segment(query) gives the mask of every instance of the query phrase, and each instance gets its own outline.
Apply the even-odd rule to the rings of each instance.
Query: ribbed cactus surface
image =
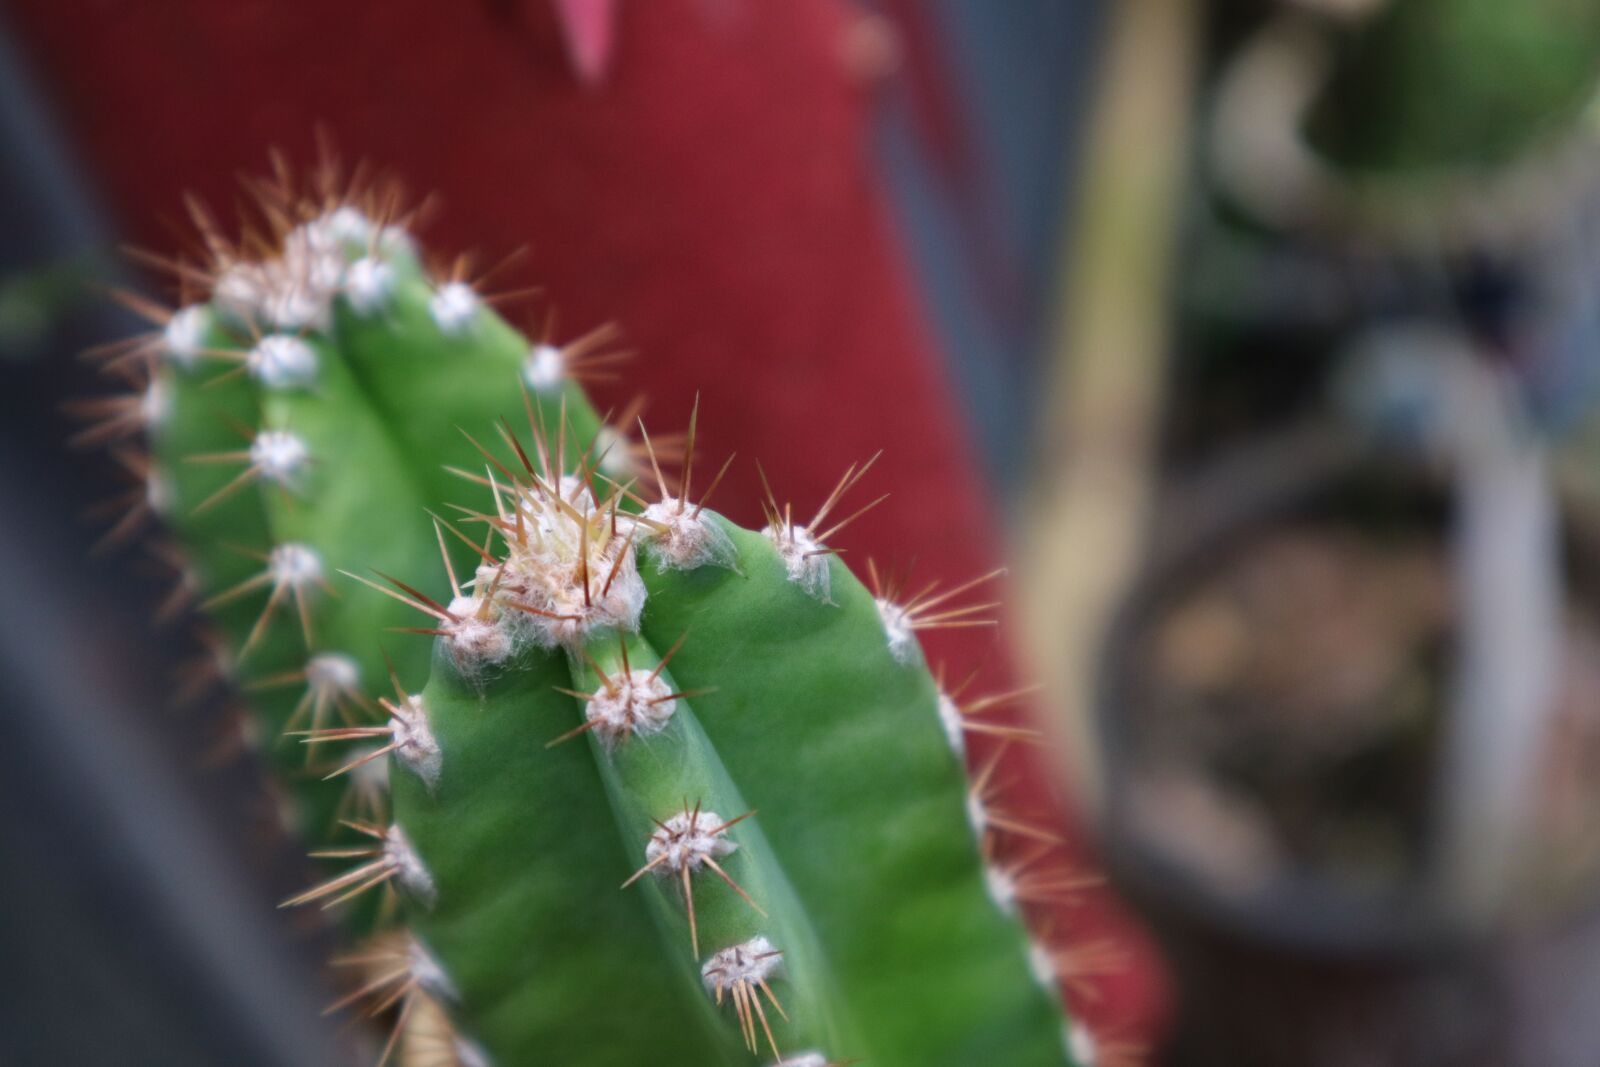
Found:
[[[308,836],[332,839],[330,877],[291,902],[343,909],[370,1012],[400,1014],[386,1056],[403,1041],[463,1065],[705,1064],[1046,1065],[1089,1060],[1086,1034],[1064,1026],[1057,983],[1063,953],[1029,937],[1023,912],[1073,890],[1046,834],[995,808],[964,773],[964,734],[972,727],[1014,739],[1025,732],[978,718],[994,703],[944,692],[922,660],[919,629],[985,624],[984,581],[910,594],[872,568],[870,591],[839,558],[836,539],[869,500],[870,459],[843,473],[835,493],[800,513],[769,493],[763,530],[743,529],[706,506],[721,475],[695,467],[693,436],[651,439],[636,419],[602,421],[581,386],[622,375],[613,329],[561,344],[550,323],[532,340],[510,327],[459,265],[426,267],[392,191],[354,193],[327,172],[302,191],[283,172],[254,189],[260,212],[237,240],[196,209],[204,254],[169,265],[188,299],[172,312],[134,301],[160,328],[110,352],[107,365],[143,389],[89,432],[97,440],[146,433],[151,454],[125,463],[148,479],[144,499],[181,541],[186,580],[220,633],[230,676],[246,693]],[[1035,842],[998,853],[1002,833]]]

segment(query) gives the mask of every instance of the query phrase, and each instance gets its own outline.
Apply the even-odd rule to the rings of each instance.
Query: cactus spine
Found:
[[[705,506],[721,474],[696,493],[691,419],[680,480],[661,471],[667,442],[603,424],[579,383],[613,376],[620,356],[609,328],[559,347],[550,326],[532,342],[507,325],[456,268],[425,270],[390,189],[353,194],[328,170],[303,194],[281,173],[257,189],[256,234],[234,244],[198,209],[204,262],[168,264],[197,301],[170,313],[136,302],[161,329],[113,352],[107,366],[144,385],[141,420],[119,408],[90,434],[117,439],[143,424],[151,445],[149,497],[182,542],[188,581],[199,590],[302,812],[305,832],[322,837],[339,821],[341,844],[321,856],[349,865],[289,903],[330,906],[396,891],[399,932],[369,906],[349,913],[353,934],[378,930],[377,975],[361,992],[402,1013],[397,1038],[417,1018],[458,1064],[783,1063],[791,1066],[1082,1063],[1083,1033],[1064,1043],[1054,955],[1030,941],[1020,912],[1073,888],[1041,845],[1016,870],[991,861],[994,838],[1020,824],[991,810],[963,775],[964,708],[927,671],[915,635],[923,627],[979,624],[990,605],[968,603],[973,584],[900,601],[874,570],[870,592],[839,559],[831,542],[864,508],[848,502],[872,462],[851,468],[808,523],[769,494],[765,529],[745,530]],[[387,766],[387,778],[352,809],[346,780]],[[396,628],[430,635],[427,642],[382,637]]]

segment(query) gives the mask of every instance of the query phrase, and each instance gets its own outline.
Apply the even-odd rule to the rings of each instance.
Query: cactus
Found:
[[[1064,1022],[1057,983],[1073,979],[1072,954],[1028,935],[1024,912],[1076,889],[1045,832],[990,802],[993,765],[969,786],[962,761],[969,730],[1025,741],[1029,732],[985,717],[1005,700],[947,692],[923,662],[918,630],[984,624],[993,605],[971,601],[989,578],[903,597],[903,580],[869,566],[870,590],[839,559],[834,540],[866,508],[849,503],[873,462],[853,466],[807,522],[768,490],[764,529],[744,530],[707,506],[722,473],[698,483],[693,438],[652,440],[640,420],[605,423],[581,387],[618,374],[617,333],[608,327],[558,346],[551,320],[532,342],[508,325],[468,279],[465,265],[426,269],[391,186],[346,187],[328,167],[302,192],[283,169],[253,190],[260,212],[237,243],[192,205],[205,253],[196,261],[163,261],[192,300],[171,311],[128,297],[160,329],[107,352],[105,366],[140,387],[135,399],[90,404],[93,441],[149,437],[149,458],[120,453],[149,486],[139,497],[181,540],[185,579],[216,627],[309,837],[339,839],[319,857],[348,865],[286,903],[342,909],[363,978],[352,997],[399,1016],[383,1058],[402,1040],[449,1063],[899,1065],[1088,1063],[1088,1034]],[[383,639],[393,629],[432,637]],[[1003,834],[1027,847],[997,850]]]

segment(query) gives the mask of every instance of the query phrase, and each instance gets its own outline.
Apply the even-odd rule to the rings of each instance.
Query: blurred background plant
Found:
[[[1170,259],[1132,288],[1147,319],[1086,305],[1096,289],[1068,286],[1079,352],[1138,349],[1161,361],[1137,395],[1150,418],[1140,452],[1108,446],[1145,538],[1095,615],[1065,582],[1052,590],[1058,614],[1087,612],[1072,676],[1057,679],[1097,726],[1102,830],[1112,870],[1157,931],[1182,993],[1173,1056],[1182,1062],[1554,1064],[1590,1062],[1598,1043],[1585,1008],[1597,981],[1592,923],[1595,700],[1590,692],[1592,533],[1589,479],[1595,330],[1591,226],[1599,176],[1593,121],[1598,60],[1594,4],[1426,1],[1307,3],[1211,4],[1194,21],[1196,81],[1184,109],[1182,160],[1171,181]],[[1063,522],[1104,508],[1106,476],[1081,456],[1059,462]],[[1078,433],[1093,400],[1069,398]],[[1046,607],[1028,633],[1050,633]]]
[[[1599,1046],[1600,925],[1594,921],[1600,702],[1594,675],[1596,294],[1598,4],[1590,0],[1074,0],[1060,3],[513,0],[306,5],[10,0],[0,11],[0,404],[0,574],[13,595],[0,621],[13,743],[0,750],[0,948],[12,965],[0,990],[0,1057],[22,1062],[339,1063],[318,1013],[318,931],[286,942],[269,908],[306,878],[255,778],[217,756],[224,693],[164,715],[185,651],[146,622],[160,583],[83,557],[100,532],[74,516],[126,488],[95,459],[67,452],[58,402],[89,387],[72,351],[129,329],[80,283],[124,281],[117,243],[169,249],[184,189],[225,205],[271,144],[308,159],[321,122],[347,156],[382,161],[441,202],[429,233],[492,260],[526,242],[526,274],[573,324],[619,319],[636,347],[654,422],[683,423],[697,388],[716,417],[707,450],[756,455],[795,498],[820,499],[845,463],[888,445],[880,477],[897,495],[856,530],[856,551],[887,559],[916,543],[919,574],[959,578],[1011,558],[1016,610],[1000,641],[950,642],[934,654],[1043,678],[1039,713],[1064,740],[1055,776],[1018,767],[1018,797],[1052,804],[1050,778],[1067,783],[1081,858],[1095,829],[1114,881],[1154,929],[1177,980],[1176,1026],[1163,1038],[1161,968],[1107,893],[1062,916],[1121,964],[1070,995],[1109,1051],[1176,1063],[1590,1065]],[[755,501],[754,466],[730,475],[727,497]],[[957,503],[935,524],[917,509],[933,489]]]

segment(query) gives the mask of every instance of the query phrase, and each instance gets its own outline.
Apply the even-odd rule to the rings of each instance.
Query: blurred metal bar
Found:
[[[1446,725],[1434,818],[1438,836],[1432,869],[1433,893],[1445,916],[1473,928],[1500,919],[1518,882],[1521,858],[1534,828],[1538,770],[1545,757],[1556,710],[1563,623],[1558,517],[1545,450],[1518,416],[1513,397],[1483,359],[1464,349],[1446,364],[1459,381],[1443,383],[1442,395],[1449,408],[1445,425],[1456,469],[1456,512],[1452,545],[1460,602],[1452,713]]]
[[[914,19],[945,62],[941,80],[971,158],[955,162],[938,158],[937,148],[920,137],[906,89],[888,95],[878,139],[879,157],[893,189],[891,201],[919,281],[925,310],[938,331],[956,393],[973,431],[995,499],[1008,505],[1022,487],[1040,398],[1039,380],[1050,373],[1047,347],[1059,292],[1052,277],[1062,220],[1074,199],[1087,97],[1111,3],[1101,0],[997,4],[989,0],[876,0],[898,20]]]
[[[1028,655],[1067,736],[1071,780],[1085,799],[1097,803],[1101,772],[1091,740],[1092,695],[1101,640],[1112,609],[1138,564],[1149,504],[1156,429],[1169,339],[1169,278],[1197,64],[1200,6],[1185,0],[1122,0],[1112,7],[1090,134],[1080,153],[1088,168],[1079,179],[1081,194],[1058,255],[1059,302],[1041,416],[1022,512],[1019,591]]]

